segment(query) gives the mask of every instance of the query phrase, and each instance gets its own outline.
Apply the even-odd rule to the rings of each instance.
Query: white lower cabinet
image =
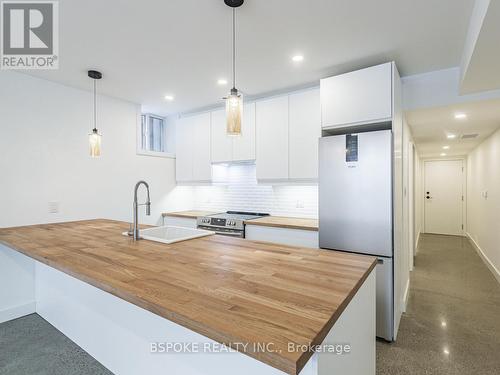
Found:
[[[299,229],[295,229],[250,225],[246,225],[245,230],[245,238],[249,240],[262,241],[294,246],[314,248],[319,248],[319,237],[317,231],[312,231]]]

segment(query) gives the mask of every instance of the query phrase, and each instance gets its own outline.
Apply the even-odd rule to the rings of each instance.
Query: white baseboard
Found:
[[[497,281],[500,283],[500,272],[486,255],[481,248],[478,243],[474,240],[470,234],[470,233],[466,232],[466,236],[470,241],[478,254],[489,269],[493,274]]]
[[[415,244],[415,256],[418,252],[418,247],[420,239],[421,233],[421,232],[420,230],[417,234]]]
[[[408,279],[408,280],[403,297],[403,302],[402,311],[404,314],[407,310],[408,301],[409,295],[410,279]]]
[[[6,322],[15,319],[31,314],[36,312],[36,301],[30,301],[30,302],[12,307],[6,309],[0,310],[0,323]]]

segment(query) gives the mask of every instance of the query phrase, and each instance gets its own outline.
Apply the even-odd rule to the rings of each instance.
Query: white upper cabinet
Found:
[[[211,159],[211,128],[210,113],[207,112],[194,116],[193,127],[193,180],[203,182],[211,181],[212,176]]]
[[[321,96],[321,120],[323,128],[343,127],[353,125],[360,125],[387,121],[391,121],[392,115],[392,62],[344,74],[320,80]]]
[[[289,178],[299,180],[303,179],[314,180],[318,178],[318,146],[321,130],[320,93],[318,89],[314,89],[289,95]]]
[[[193,180],[193,156],[192,151],[193,147],[192,128],[192,117],[180,118],[176,123],[176,182],[187,182]]]
[[[256,167],[257,179],[262,180],[275,180],[288,179],[288,96],[283,96],[257,102],[256,105]]]
[[[241,136],[228,136],[226,132],[226,117],[225,110],[220,110],[211,112],[211,143],[212,157],[211,159],[213,163],[239,161],[255,160],[255,103],[249,103],[244,105],[243,109],[242,132]]]
[[[318,139],[321,135],[321,114],[319,89],[313,89],[262,100],[255,103],[246,103],[243,109],[242,136],[227,136],[225,110],[219,110],[197,114],[181,118],[177,123],[176,148],[176,178],[178,182],[211,182],[212,163],[223,163],[256,160],[257,179],[261,181],[314,180],[318,179]]]
[[[255,103],[248,103],[243,106],[242,136],[233,136],[233,150],[232,161],[241,161],[256,160],[256,126]]]
[[[205,182],[211,180],[210,132],[210,113],[203,113],[182,118],[177,121],[176,128],[176,182]]]
[[[226,114],[225,110],[220,110],[211,112],[211,161],[214,163],[224,162],[228,162],[232,161],[233,154],[232,149],[233,145],[232,136],[228,136],[226,132]]]

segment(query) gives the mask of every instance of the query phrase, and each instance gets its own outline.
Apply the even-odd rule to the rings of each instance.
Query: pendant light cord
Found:
[[[93,83],[94,99],[94,127],[93,132],[97,132],[96,123],[96,80],[95,78]]]
[[[236,54],[235,47],[235,8],[233,8],[233,25],[232,23],[233,31],[233,88],[235,88],[235,58]]]

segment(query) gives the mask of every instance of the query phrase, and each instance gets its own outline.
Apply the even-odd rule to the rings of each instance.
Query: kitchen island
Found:
[[[136,242],[121,234],[128,229],[128,223],[106,220],[84,221],[0,229],[0,281],[2,286],[0,312],[4,316],[21,315],[35,311],[116,374],[270,374],[375,374],[375,258],[325,250],[301,248],[218,236],[210,236],[168,245],[144,240]],[[316,346],[324,343],[333,344],[322,348]]]

